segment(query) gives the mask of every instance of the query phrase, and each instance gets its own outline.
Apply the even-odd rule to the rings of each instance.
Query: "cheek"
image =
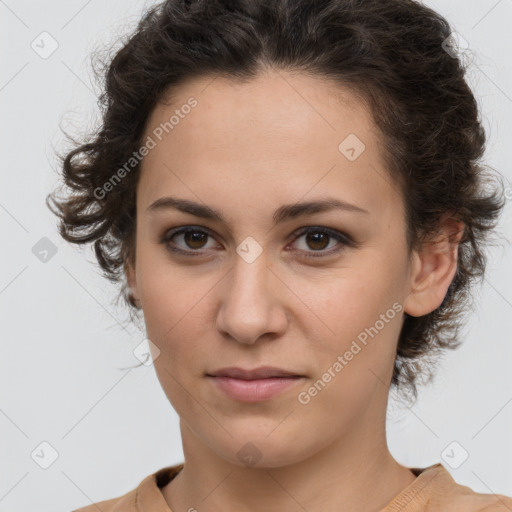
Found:
[[[182,319],[185,323],[190,314],[194,314],[194,310],[201,305],[199,300],[208,290],[207,284],[199,276],[172,263],[164,247],[159,245],[154,247],[143,243],[137,256],[138,291],[142,304],[147,326],[152,328],[161,337]]]
[[[399,277],[392,274],[389,269],[382,265],[375,264],[373,267],[361,268],[345,274],[341,277],[330,279],[326,286],[317,287],[313,292],[312,302],[319,315],[336,334],[350,335],[355,336],[359,332],[372,325],[401,298],[397,284]],[[391,312],[392,317],[396,316]]]
[[[366,385],[369,378],[374,384],[377,375],[386,377],[393,365],[398,337],[400,330],[403,309],[396,284],[400,277],[392,275],[389,271],[385,272],[381,264],[369,267],[363,272],[353,272],[339,280],[329,282],[328,286],[317,288],[313,303],[327,329],[322,329],[323,335],[310,333],[315,339],[315,350],[321,362],[318,369],[322,373],[330,370],[338,376],[334,380],[344,388],[340,382],[345,379],[358,389],[362,390]],[[336,372],[333,367],[339,355],[344,359],[340,363],[344,368]]]
[[[355,418],[363,414],[376,391],[389,384],[392,373],[396,350],[396,343],[400,331],[402,308],[400,302],[392,300],[394,294],[384,287],[369,289],[360,283],[350,286],[346,280],[342,291],[337,286],[337,294],[331,293],[330,298],[324,301],[319,311],[334,333],[327,336],[317,336],[315,343],[316,372],[309,388],[305,388],[305,401],[311,400],[310,404],[305,406],[306,411],[316,411],[317,416],[322,417],[328,410],[330,415],[337,419],[329,430],[333,436]]]
[[[160,270],[155,266],[145,273],[140,292],[147,336],[158,348],[159,354],[154,362],[155,372],[168,399],[180,416],[187,418],[190,413],[190,392],[194,393],[193,386],[204,371],[204,361],[196,356],[204,353],[204,349],[201,345],[207,337],[205,333],[206,328],[205,311],[206,300],[202,300],[197,280],[185,279],[183,273],[169,271],[170,265]]]
[[[147,337],[158,347],[160,353],[155,363],[156,370],[168,369],[173,374],[192,362],[194,353],[200,353],[199,343],[205,339],[204,331],[206,327],[205,307],[207,303],[204,296],[211,287],[201,283],[197,278],[188,277],[169,265],[152,265],[149,259],[140,258],[140,278],[138,284],[138,290],[142,305]]]

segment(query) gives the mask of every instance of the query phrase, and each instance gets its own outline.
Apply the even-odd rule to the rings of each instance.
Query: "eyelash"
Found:
[[[295,231],[293,234],[294,238],[293,242],[302,236],[311,233],[321,233],[325,234],[341,243],[341,247],[327,251],[323,250],[313,251],[306,251],[304,255],[307,258],[315,258],[331,256],[344,250],[344,246],[351,247],[356,244],[351,238],[344,234],[335,230],[329,228],[317,226],[311,226]],[[161,241],[170,251],[184,255],[196,257],[202,255],[200,250],[184,250],[170,245],[171,239],[178,235],[191,232],[205,234],[214,238],[211,232],[207,229],[193,226],[177,228],[165,233]]]

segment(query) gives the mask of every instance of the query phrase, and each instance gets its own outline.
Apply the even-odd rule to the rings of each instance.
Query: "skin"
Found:
[[[461,224],[446,221],[436,244],[409,255],[406,248],[403,198],[384,166],[379,144],[379,134],[365,106],[346,89],[315,76],[271,70],[244,84],[218,76],[189,80],[173,91],[173,101],[155,106],[146,126],[146,136],[192,96],[199,102],[144,158],[137,190],[136,263],[126,268],[129,285],[144,314],[148,337],[159,349],[154,365],[161,385],[179,417],[186,466],[161,492],[173,512],[187,511],[191,508],[211,511],[378,511],[415,480],[414,473],[394,460],[387,447],[385,425],[389,387],[404,311],[413,316],[425,315],[440,305],[455,274]],[[256,367],[274,365],[306,376],[291,388],[265,402],[245,403],[233,400],[217,389],[205,374],[225,366]],[[396,302],[401,308],[307,405],[299,403],[297,394],[310,388],[365,329],[375,324]],[[284,204],[335,197],[365,209],[367,214],[340,210],[311,214],[272,225],[272,212]],[[168,195],[205,204],[222,212],[227,224],[172,209],[147,211],[151,202]],[[210,236],[196,239],[178,234],[169,244],[201,255],[176,255],[161,240],[170,229],[190,225],[210,232]],[[346,245],[325,234],[321,239],[292,233],[307,226],[330,228],[355,239],[357,246]],[[337,147],[349,134],[355,134],[367,146],[357,159],[350,162]],[[250,235],[261,245],[262,253],[250,264],[235,250]],[[261,458],[251,467],[236,455],[250,441]],[[339,252],[310,259],[307,254],[328,253],[339,248]],[[458,237],[451,245],[445,235],[451,232]]]

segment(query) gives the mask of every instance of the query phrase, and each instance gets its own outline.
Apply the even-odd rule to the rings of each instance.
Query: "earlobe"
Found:
[[[442,233],[438,238],[425,244],[421,251],[415,251],[413,255],[412,269],[410,277],[410,291],[404,300],[404,312],[411,316],[418,317],[428,314],[440,306],[457,271],[458,255],[458,247],[464,231],[464,223],[452,220],[445,223]]]

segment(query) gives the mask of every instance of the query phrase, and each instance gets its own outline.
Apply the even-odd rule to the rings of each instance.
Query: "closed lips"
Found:
[[[304,375],[297,374],[296,372],[286,370],[274,367],[261,367],[250,370],[236,367],[230,367],[228,368],[223,368],[207,374],[207,376],[214,377],[224,377],[245,380],[254,380],[272,378],[293,378],[304,377]]]

